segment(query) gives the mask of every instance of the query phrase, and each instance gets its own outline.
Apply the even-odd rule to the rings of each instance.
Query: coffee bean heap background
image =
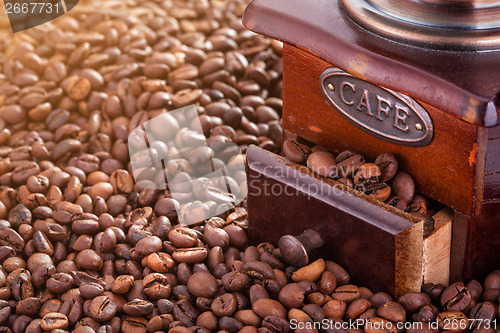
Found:
[[[214,209],[218,216],[189,227],[179,223],[176,211],[180,204],[170,197],[169,191],[144,189],[136,185],[131,174],[127,144],[128,134],[142,123],[170,110],[195,103],[201,116],[204,133],[215,142],[236,142],[244,152],[249,143],[277,152],[281,141],[281,47],[279,43],[245,30],[241,24],[241,16],[247,1],[165,0],[161,1],[83,1],[67,15],[57,21],[14,35],[2,30],[0,43],[0,331],[5,332],[157,332],[289,332],[291,321],[310,322],[329,318],[335,321],[363,318],[373,322],[422,321],[474,318],[498,319],[498,299],[500,291],[500,272],[493,272],[482,285],[475,281],[450,287],[426,285],[423,293],[407,294],[395,302],[390,296],[350,284],[348,273],[335,263],[320,259],[303,268],[286,266],[275,246],[265,243],[249,247],[246,231],[248,217],[244,204],[224,213],[219,206],[209,207],[205,202],[182,213],[201,217],[200,211]]]

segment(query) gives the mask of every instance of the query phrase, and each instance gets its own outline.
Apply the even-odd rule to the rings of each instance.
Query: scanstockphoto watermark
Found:
[[[352,330],[389,331],[403,331],[407,330],[418,331],[424,331],[424,322],[392,322],[384,320],[359,319],[343,321],[339,320],[325,319],[318,322],[313,322],[309,321],[305,322],[299,321],[295,319],[290,319],[290,328],[293,330],[301,329],[314,330]],[[453,320],[445,319],[440,321],[436,320],[431,322],[426,323],[426,330],[447,331],[460,331],[473,330],[477,328],[486,329],[491,329],[496,330],[498,327],[496,319],[491,320],[483,319]]]
[[[324,196],[337,196],[345,193],[345,186],[338,183],[327,183],[323,181],[311,181],[308,175],[304,174],[299,174],[297,170],[289,168],[284,168],[276,166],[258,164],[259,173],[263,174],[272,175],[272,178],[261,178],[259,174],[252,173],[249,175],[248,184],[249,192],[257,196],[294,196],[300,193],[309,197]],[[354,188],[364,193],[365,188],[363,184],[360,184]],[[271,179],[281,179],[286,181],[280,182],[274,181]]]
[[[309,321],[305,322],[301,322],[293,318],[290,322],[290,328],[293,330],[299,329],[318,330],[374,330],[386,331],[414,329],[419,330],[423,329],[423,322],[402,322],[394,323],[387,321],[373,321],[361,319],[342,321],[338,320],[324,319],[319,322],[313,322]],[[437,330],[438,325],[436,321],[435,325]]]
[[[128,138],[128,145],[133,177],[139,187],[157,190],[168,190],[171,197],[181,204],[175,209],[182,223],[189,225],[211,218],[232,209],[238,205],[246,198],[248,190],[246,185],[247,179],[245,168],[245,159],[238,145],[222,135],[210,136],[210,130],[204,129],[195,105],[191,105],[164,113],[140,125],[131,132]],[[196,211],[196,214],[186,213]]]

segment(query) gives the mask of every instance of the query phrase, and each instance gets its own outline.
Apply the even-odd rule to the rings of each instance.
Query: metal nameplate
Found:
[[[432,141],[434,133],[433,123],[426,110],[410,97],[370,83],[355,77],[337,68],[327,68],[320,77],[320,86],[325,99],[344,117],[353,124],[366,132],[386,141],[405,146],[426,146]]]

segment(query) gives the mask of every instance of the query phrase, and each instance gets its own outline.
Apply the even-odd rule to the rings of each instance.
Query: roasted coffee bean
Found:
[[[64,314],[58,313],[48,313],[43,317],[41,321],[40,326],[44,331],[52,331],[58,329],[63,329],[67,328],[69,324],[68,319]]]
[[[335,276],[337,283],[337,285],[345,285],[349,283],[350,279],[350,277],[348,273],[339,265],[331,261],[327,260],[326,262],[325,260],[325,270],[329,271],[330,272]]]
[[[371,307],[371,303],[368,300],[361,298],[352,302],[347,309],[346,314],[346,318],[350,320],[354,320],[357,318]],[[325,316],[326,314],[326,309],[325,311]]]
[[[188,301],[184,300],[179,300],[175,305],[173,311],[174,318],[184,323],[185,325],[190,326],[194,326],[196,319],[198,315],[198,312]]]
[[[215,298],[211,305],[211,309],[213,313],[219,317],[230,316],[236,311],[237,307],[237,302],[235,296],[229,293],[226,293],[216,298]]]
[[[314,281],[318,280],[324,271],[326,266],[323,259],[319,259],[306,266],[302,267],[296,271],[292,275],[292,281],[298,282],[303,280],[307,280]]]
[[[174,320],[172,315],[157,315],[159,316],[155,316],[149,320],[147,327],[148,331],[154,331],[167,330],[169,326]]]
[[[384,292],[378,292],[371,296],[369,300],[375,308],[377,308],[382,305],[388,302],[392,302],[393,300],[393,298],[388,294]]]
[[[90,81],[85,78],[81,78],[74,76],[65,80],[62,84],[65,89],[68,96],[74,100],[81,100],[87,97],[91,90],[91,85]]]
[[[156,236],[151,236],[143,238],[142,239],[138,241],[135,247],[136,252],[140,255],[148,255],[154,252],[159,252],[162,248],[162,242],[160,238]]]
[[[318,283],[318,287],[319,291],[325,294],[329,294],[336,288],[337,284],[336,279],[334,274],[328,271],[324,271],[326,272],[323,272],[320,279]]]
[[[261,298],[252,303],[252,310],[258,315],[262,318],[269,316],[275,316],[286,319],[287,315],[287,310],[278,302],[274,300],[267,298]]]
[[[280,290],[279,295],[279,302],[288,308],[299,308],[303,304],[305,297],[306,289],[299,284],[295,283],[291,283],[286,285]]]
[[[160,252],[156,253],[151,253],[147,258],[147,263],[148,267],[152,269],[153,271],[163,273],[167,272],[173,267],[175,263],[171,256],[168,254],[163,252]]]
[[[477,301],[479,300],[481,295],[483,292],[483,287],[479,282],[475,280],[471,280],[466,286],[469,291],[471,294],[472,299],[476,300]]]
[[[398,196],[391,196],[393,197],[388,197],[390,198],[386,200],[386,203],[392,206],[401,210],[406,211],[408,204]]]
[[[122,332],[126,333],[147,332],[147,328],[148,322],[145,318],[139,317],[128,317],[122,321],[121,326],[120,328]]]
[[[16,304],[16,313],[22,315],[35,316],[38,312],[39,311],[41,306],[41,301],[37,298],[33,297],[31,298],[27,298],[20,301]]]
[[[404,308],[401,304],[394,302],[388,302],[378,307],[377,311],[377,315],[385,319],[389,320],[393,322],[404,322],[406,318],[406,312]]]
[[[4,300],[0,300],[0,324],[4,324],[8,319],[10,315],[12,310],[8,302]]]
[[[425,305],[430,305],[431,303],[431,299],[429,295],[425,293],[418,293],[414,292],[416,293],[408,293],[402,296],[398,299],[398,302],[404,307],[407,312],[413,313],[419,310],[419,309]]]
[[[28,298],[34,297],[34,289],[31,280],[31,276],[28,271],[22,268],[18,268],[8,276],[13,278],[13,279],[10,285],[11,290],[14,297],[17,301]]]
[[[96,297],[101,295],[104,291],[104,286],[98,283],[91,282],[89,283],[82,283],[79,287],[80,294],[85,298],[88,299],[92,299]]]
[[[230,238],[226,231],[220,228],[210,228],[204,232],[203,237],[204,242],[208,244],[211,247],[219,246],[223,249],[227,248],[228,247],[230,242]]]
[[[131,316],[141,316],[139,317],[145,316],[153,312],[154,307],[152,303],[148,301],[137,299],[135,299],[127,303],[122,306],[122,310],[126,313]]]
[[[361,297],[361,295],[357,286],[351,285],[346,285],[338,287],[333,291],[331,297],[335,300],[346,302],[344,303],[349,304],[353,301]]]
[[[379,168],[381,172],[379,179],[380,182],[384,183],[392,179],[396,174],[398,170],[398,163],[396,159],[393,154],[389,153],[386,153],[379,155],[375,161],[375,163]]]
[[[117,310],[117,306],[113,300],[106,296],[98,296],[91,301],[89,310],[91,317],[95,320],[99,322],[104,322],[109,320],[116,314]]]
[[[199,297],[204,297],[211,298],[216,294],[218,289],[218,285],[217,281],[214,276],[207,272],[199,272],[192,275],[187,282],[187,286],[189,290],[194,296]]]
[[[113,293],[120,294],[124,294],[128,292],[133,285],[134,279],[134,277],[130,275],[119,275],[113,282],[111,286],[111,290]]]
[[[172,257],[175,260],[179,262],[191,263],[197,263],[201,262],[208,256],[208,252],[206,248],[202,247],[195,247],[191,248],[183,248],[177,249],[173,252]]]
[[[197,319],[196,322],[196,326],[199,326],[204,328],[208,330],[213,330],[217,329],[218,325],[218,319],[214,314],[214,313],[210,311],[205,311],[207,312],[203,312]]]
[[[468,289],[460,281],[451,285],[443,291],[440,298],[440,302],[442,306],[445,310],[452,311],[462,311],[466,309],[469,305],[472,299],[472,297]]]
[[[500,289],[486,289],[483,294],[481,298],[482,301],[486,301],[495,302],[495,300],[497,300],[500,294]]]
[[[372,295],[373,297],[373,292],[369,289],[365,287],[359,287],[360,295],[361,293],[361,298],[369,300],[367,299],[370,299]]]
[[[46,288],[55,293],[61,294],[67,291],[72,288],[73,282],[73,277],[70,275],[66,273],[57,273],[53,275],[46,281]]]
[[[287,158],[294,162],[299,163],[304,163],[308,157],[311,152],[310,148],[308,146],[304,145],[292,140],[285,140],[282,148],[284,153]]]
[[[357,154],[353,154],[355,155],[350,156],[344,160],[338,163],[337,167],[335,171],[336,172],[335,176],[338,177],[346,177],[353,178],[356,173],[360,167],[366,163],[364,159],[361,155]]]
[[[301,309],[315,321],[322,322],[325,318],[325,313],[324,311],[319,305],[315,304],[307,304]]]
[[[223,330],[230,332],[238,332],[243,328],[243,324],[236,319],[231,317],[223,317],[219,319],[219,327]]]
[[[273,279],[275,278],[275,274],[271,266],[263,262],[259,262],[255,261],[256,262],[249,262],[244,264],[241,270],[242,273],[244,273],[249,276],[255,278],[262,280],[267,279]]]
[[[346,303],[342,301],[336,300],[330,300],[323,305],[323,309],[325,313],[326,318],[330,318],[328,319],[335,318],[343,318],[347,308]]]
[[[81,319],[82,315],[82,304],[76,300],[72,299],[69,299],[64,302],[60,307],[59,311],[58,312],[62,313],[67,316],[69,321],[70,325],[73,325]]]
[[[232,271],[222,276],[221,280],[225,290],[230,291],[230,292],[239,291],[246,287],[250,282],[250,278],[247,274],[240,272],[236,271]]]
[[[429,323],[434,321],[436,317],[439,313],[439,309],[433,305],[423,305],[419,310],[414,316],[414,320],[417,321]]]
[[[369,186],[369,184],[374,184],[379,182],[379,178],[381,174],[380,168],[376,164],[372,163],[365,163],[359,167],[353,179],[354,184],[357,185]]]
[[[179,247],[184,247],[186,248],[194,246],[196,243],[198,238],[196,233],[190,229],[186,228],[175,228],[177,229],[172,229],[169,233],[168,237],[174,246]]]
[[[495,271],[491,273],[486,277],[486,278],[483,285],[484,289],[500,289],[500,271]]]
[[[90,249],[86,249],[79,253],[77,255],[75,259],[76,263],[81,267],[85,269],[92,270],[96,271],[101,269],[103,265],[103,260],[94,250]]]
[[[165,275],[158,273],[153,273],[146,275],[142,281],[142,285],[144,294],[153,299],[158,299],[167,298],[170,294],[171,290],[171,286],[169,280]]]
[[[489,323],[493,322],[498,310],[496,305],[491,302],[486,301],[479,303],[472,308],[469,315],[469,318],[477,321],[472,323],[472,327],[477,328],[487,328]]]
[[[336,164],[333,155],[324,151],[312,152],[307,159],[307,166],[313,171],[317,174],[324,177],[332,177],[336,176]]]
[[[228,225],[222,229],[229,235],[229,245],[234,247],[238,249],[243,249],[244,246],[248,244],[248,239],[245,230],[238,226],[233,224],[234,225]]]
[[[404,172],[398,172],[390,182],[393,193],[395,195],[407,202],[411,202],[413,198],[415,191],[415,187],[414,182],[411,176]]]
[[[428,283],[422,286],[422,291],[430,295],[433,300],[439,299],[440,296],[443,290],[446,289],[446,286],[442,284],[438,284]]]

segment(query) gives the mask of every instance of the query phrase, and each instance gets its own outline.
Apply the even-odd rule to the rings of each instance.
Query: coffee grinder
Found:
[[[373,160],[381,153],[390,152],[397,157],[401,168],[412,175],[420,193],[448,207],[434,214],[435,226],[432,235],[424,235],[424,220],[374,200],[331,179],[320,179],[306,168],[288,161],[276,155],[251,146],[247,151],[249,186],[249,237],[256,242],[267,241],[275,243],[284,234],[298,235],[307,229],[314,229],[324,237],[320,254],[344,266],[350,272],[353,282],[399,295],[405,292],[420,290],[422,283],[447,283],[458,280],[483,277],[500,264],[500,102],[497,97],[500,91],[500,2],[484,0],[471,1],[419,0],[252,0],[244,15],[243,23],[249,29],[284,42],[283,59],[283,139],[294,138],[323,146],[336,153],[349,149]]]

